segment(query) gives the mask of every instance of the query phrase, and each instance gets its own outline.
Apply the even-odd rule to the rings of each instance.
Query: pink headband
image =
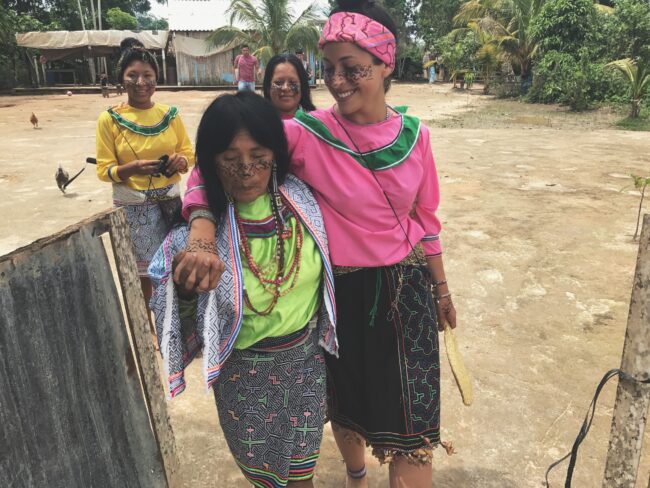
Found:
[[[395,54],[396,48],[395,37],[386,27],[370,18],[358,13],[348,12],[339,12],[329,17],[323,29],[319,43],[321,49],[328,42],[351,42],[375,56],[391,68],[395,68]]]

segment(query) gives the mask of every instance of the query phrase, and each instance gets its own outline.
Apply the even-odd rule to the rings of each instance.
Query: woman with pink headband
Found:
[[[327,357],[328,391],[328,415],[347,469],[346,486],[367,486],[364,443],[372,447],[373,454],[382,462],[390,463],[390,487],[430,487],[432,475],[431,449],[440,443],[440,393],[438,333],[446,322],[456,327],[456,313],[445,277],[440,239],[440,222],[436,214],[439,202],[439,186],[427,129],[418,119],[386,104],[386,94],[395,65],[397,27],[387,12],[372,1],[339,1],[323,29],[320,45],[323,53],[325,82],[336,103],[328,109],[297,113],[295,119],[284,122],[291,156],[291,171],[310,186],[322,212],[334,267],[339,358]],[[213,238],[215,227],[209,212],[200,172],[193,170],[185,197],[184,216],[193,222],[190,239],[198,250]],[[201,292],[215,287],[219,277],[219,258],[212,253],[197,252],[184,273],[177,273],[173,279]]]

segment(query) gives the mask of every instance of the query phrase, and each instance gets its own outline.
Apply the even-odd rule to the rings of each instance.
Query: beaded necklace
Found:
[[[252,304],[246,289],[244,289],[244,299],[246,306],[256,314],[262,316],[267,316],[272,312],[280,298],[292,292],[297,282],[300,270],[303,235],[302,228],[290,206],[283,195],[276,195],[271,198],[273,215],[275,223],[276,247],[275,256],[271,264],[275,264],[275,275],[273,279],[266,276],[261,266],[257,264],[253,258],[249,242],[246,234],[243,220],[235,206],[235,217],[240,236],[240,249],[246,259],[249,269],[263,287],[264,291],[272,295],[271,303],[263,310],[259,310]],[[284,217],[284,209],[289,209],[291,214],[296,220],[296,251],[289,270],[285,274],[285,242],[291,235],[291,229],[287,229]],[[285,283],[291,278],[291,283],[285,291],[281,291],[281,285]]]

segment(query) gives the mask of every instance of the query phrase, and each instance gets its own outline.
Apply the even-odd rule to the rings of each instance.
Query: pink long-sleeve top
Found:
[[[437,174],[431,149],[428,129],[421,124],[418,140],[409,157],[400,164],[388,169],[371,172],[349,155],[323,142],[314,134],[294,120],[285,120],[285,127],[291,158],[290,171],[310,186],[321,209],[328,237],[332,264],[339,266],[376,267],[398,263],[410,253],[411,246],[421,242],[426,256],[439,255],[442,251],[439,235],[441,226],[436,214],[440,198]],[[331,108],[326,110],[317,110],[309,113],[325,124],[333,136],[344,142],[349,148],[365,153],[389,144],[397,137],[401,126],[400,115],[395,115],[379,124],[359,125],[334,114]],[[197,166],[190,176],[183,206],[183,215],[187,219],[194,208],[208,208],[202,177]],[[395,212],[391,208],[386,196],[391,202]]]

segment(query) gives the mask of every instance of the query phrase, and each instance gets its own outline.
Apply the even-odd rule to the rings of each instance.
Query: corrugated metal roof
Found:
[[[169,30],[174,31],[212,31],[222,26],[229,25],[230,17],[226,12],[232,0],[168,0]],[[295,0],[290,5],[296,16],[314,1],[312,0]],[[316,3],[321,7],[327,7],[327,0],[317,0]]]

